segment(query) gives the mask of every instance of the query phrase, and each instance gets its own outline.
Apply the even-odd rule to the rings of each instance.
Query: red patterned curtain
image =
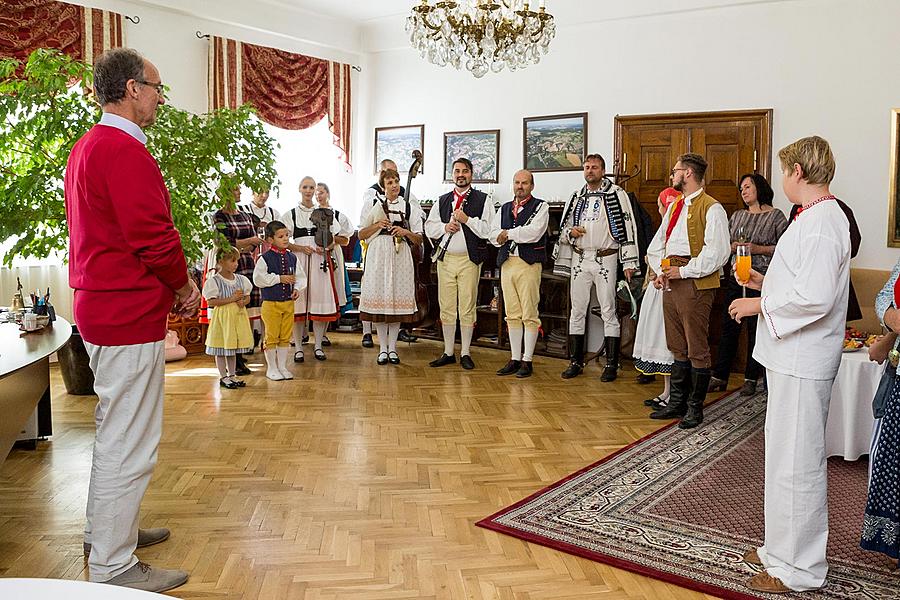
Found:
[[[77,59],[91,64],[106,49],[123,46],[122,16],[116,13],[58,2],[54,0],[2,0],[2,11],[0,15],[0,57],[10,57],[25,61],[33,50],[40,48],[55,48]]]
[[[223,107],[235,108],[245,103],[253,103],[261,119],[279,128],[297,130],[310,127],[327,115],[335,144],[341,151],[343,161],[350,168],[350,102],[351,96],[350,65],[328,61],[294,53],[213,36],[210,40],[209,63],[209,105],[211,110]]]

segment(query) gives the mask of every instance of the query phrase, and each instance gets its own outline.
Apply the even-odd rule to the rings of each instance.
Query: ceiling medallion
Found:
[[[439,1],[432,5],[426,0],[422,0],[421,4],[413,7],[405,25],[412,45],[428,61],[439,66],[451,65],[458,70],[464,67],[478,79],[491,71],[497,73],[504,68],[514,71],[539,62],[542,54],[546,54],[556,31],[553,16],[545,11],[544,0],[540,0],[539,11],[530,10],[528,0],[483,0]]]

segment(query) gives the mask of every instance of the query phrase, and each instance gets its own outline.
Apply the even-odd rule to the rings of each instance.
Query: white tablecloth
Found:
[[[840,367],[833,386],[829,414],[826,427],[826,456],[841,456],[847,460],[856,460],[861,456],[869,453],[874,423],[872,408],[872,401],[884,367],[869,360],[867,347],[854,352],[843,354]]]
[[[70,580],[25,578],[0,578],[0,597],[4,600],[152,600],[172,599],[168,596],[111,585]]]

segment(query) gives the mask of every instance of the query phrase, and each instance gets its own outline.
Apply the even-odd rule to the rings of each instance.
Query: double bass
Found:
[[[428,288],[422,281],[420,266],[424,256],[424,250],[425,236],[423,236],[423,243],[411,247],[415,275],[416,289],[416,306],[415,321],[411,323],[411,327],[420,327],[426,324],[430,313]],[[417,176],[423,162],[423,156],[421,151],[415,149],[412,153],[413,161],[409,169],[407,181],[403,198],[408,207],[412,180]],[[400,226],[408,229],[410,223],[406,222]]]

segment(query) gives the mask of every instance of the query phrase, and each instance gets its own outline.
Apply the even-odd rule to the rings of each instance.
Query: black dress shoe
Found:
[[[643,403],[644,405],[653,409],[653,411],[658,411],[665,407],[665,405],[658,396],[651,399],[644,400]]]
[[[400,363],[401,362],[398,354],[394,351],[389,351],[387,355],[390,363],[395,365]]]
[[[251,375],[252,371],[245,364],[241,366],[237,366],[235,370],[235,374],[239,376],[244,376]]]
[[[462,355],[460,359],[460,363],[463,369],[470,370],[475,369],[475,364],[472,358],[468,355]]]
[[[573,378],[579,375],[583,372],[583,365],[577,362],[572,361],[569,365],[565,371],[560,375],[564,379],[568,379]]]
[[[653,382],[657,379],[655,375],[651,375],[640,373],[636,378],[636,384],[648,384]]]
[[[401,329],[398,335],[398,341],[410,343],[417,342],[418,337],[412,334],[406,330]]]
[[[444,352],[441,356],[434,360],[429,363],[429,366],[434,367],[441,367],[450,364],[454,364],[456,361],[455,356],[445,354]]]
[[[521,365],[521,361],[517,360],[510,360],[507,364],[496,372],[497,375],[502,376],[510,375],[516,373],[520,369]]]
[[[372,334],[364,334],[362,338],[362,346],[365,348],[372,348],[374,345],[373,341]]]
[[[384,352],[380,352],[377,358],[377,364],[380,365],[385,365],[389,363],[388,353]]]
[[[236,382],[227,377],[220,379],[220,387],[231,389],[236,389],[240,386]]]
[[[331,346],[332,344],[327,335],[323,335],[322,344],[322,346],[327,347]]]
[[[231,378],[234,383],[240,388],[246,387],[246,382],[242,380]]]
[[[309,340],[309,336],[307,335],[305,335],[302,337],[301,344],[304,345],[308,344]]]
[[[323,361],[327,359],[327,358],[323,350],[319,349],[315,349],[314,351],[314,355],[316,359],[316,360]]]
[[[532,361],[521,361],[521,365],[519,369],[516,373],[516,378],[526,378],[531,376],[533,372]]]
[[[295,363],[303,363],[304,361],[304,354],[302,350],[300,351],[295,352],[294,357],[293,359]]]

